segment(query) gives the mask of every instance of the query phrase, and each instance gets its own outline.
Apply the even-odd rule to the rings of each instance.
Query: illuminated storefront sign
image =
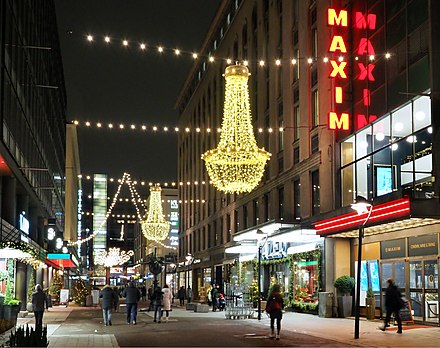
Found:
[[[346,44],[347,38],[340,34],[346,33],[349,25],[348,15],[348,11],[329,8],[327,12],[327,23],[334,31],[328,51],[334,55],[330,59],[331,70],[329,77],[335,80],[333,92],[335,109],[329,111],[328,122],[328,128],[334,130],[350,130],[353,120],[350,116],[349,107],[343,105],[348,100],[345,96],[344,85],[348,85],[346,81],[351,71],[353,83],[356,81],[362,81],[368,87],[371,82],[375,81],[374,72],[375,65],[370,57],[375,56],[375,50],[372,43],[368,37],[371,36],[371,31],[376,30],[376,15],[371,13],[365,14],[361,12],[355,12],[354,21],[352,25],[352,29],[357,30],[364,30],[368,33],[367,37],[360,37],[351,53]],[[376,115],[356,113],[354,118],[356,130],[362,128],[376,119]],[[363,106],[370,107],[370,88],[362,88],[362,94]],[[344,56],[350,53],[356,54],[355,59],[356,63],[354,67],[350,67]],[[360,61],[361,57],[365,57],[365,62]]]
[[[25,217],[25,213],[23,210],[23,212],[19,214],[19,229],[22,231],[21,236],[21,241],[26,242],[24,243],[29,243],[28,234],[29,236],[29,220]]]

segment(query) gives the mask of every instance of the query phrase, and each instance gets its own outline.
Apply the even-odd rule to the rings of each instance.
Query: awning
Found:
[[[48,253],[47,256],[47,264],[59,268],[63,267],[64,268],[77,268],[78,266],[78,261],[74,255],[67,253]]]

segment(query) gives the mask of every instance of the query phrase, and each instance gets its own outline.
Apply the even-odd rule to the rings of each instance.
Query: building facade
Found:
[[[179,198],[190,203],[181,206],[180,217],[181,230],[179,252],[181,263],[189,253],[201,262],[191,268],[193,288],[205,288],[208,283],[231,282],[231,265],[234,259],[256,257],[260,246],[281,240],[289,245],[276,244],[271,250],[280,250],[299,262],[312,262],[307,257],[320,250],[317,270],[308,270],[309,278],[303,282],[270,261],[263,271],[263,290],[267,289],[274,274],[292,300],[316,299],[316,293],[323,290],[334,292],[334,280],[342,275],[356,276],[358,225],[366,222],[362,262],[362,292],[373,286],[379,313],[383,305],[383,293],[386,278],[393,277],[412,305],[416,320],[438,324],[438,217],[439,191],[436,176],[439,170],[438,127],[435,115],[438,109],[438,77],[436,65],[439,27],[434,18],[440,6],[432,1],[357,1],[299,0],[225,1],[221,4],[203,43],[201,54],[214,59],[200,59],[193,65],[176,104],[180,114],[180,126],[201,130],[181,134],[179,138],[179,181],[191,183],[180,187]],[[273,154],[260,185],[249,194],[235,195],[222,194],[209,185],[194,185],[209,180],[200,154],[215,147],[218,141],[217,128],[221,127],[224,86],[223,73],[229,59],[247,64],[252,74],[249,80],[251,107],[257,143]],[[350,206],[358,196],[366,197],[373,205],[370,217],[356,217]],[[396,243],[400,243],[401,254],[389,254]],[[255,234],[260,229],[266,236],[262,240]],[[247,251],[243,248],[248,241],[251,249]]]
[[[0,99],[1,139],[0,143],[1,173],[0,187],[1,197],[1,257],[0,267],[11,272],[9,279],[15,283],[15,297],[20,300],[24,309],[27,301],[27,287],[31,277],[45,288],[49,287],[50,275],[58,266],[46,260],[46,251],[50,243],[45,228],[50,218],[58,233],[62,234],[64,225],[65,168],[66,138],[66,96],[54,4],[52,0],[45,0],[37,4],[24,1],[2,1],[0,5],[0,48]],[[19,256],[40,262],[36,272],[27,264],[17,260]]]

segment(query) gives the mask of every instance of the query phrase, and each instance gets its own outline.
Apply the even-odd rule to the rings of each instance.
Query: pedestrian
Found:
[[[150,286],[148,289],[147,293],[149,302],[148,312],[152,310],[153,308],[153,303],[152,298],[154,290],[153,292],[153,286]]]
[[[102,308],[104,325],[106,326],[108,325],[112,326],[112,311],[114,308],[116,309],[118,301],[117,296],[115,292],[109,285],[105,285],[101,292],[100,296],[102,299],[101,306]]]
[[[163,305],[161,315],[162,318],[165,311],[166,313],[165,321],[168,322],[169,317],[169,313],[171,310],[171,305],[172,299],[173,297],[172,292],[167,284],[165,284],[163,290],[162,288],[163,298]]]
[[[185,291],[184,286],[181,286],[181,287],[178,292],[178,296],[180,301],[180,306],[183,306],[184,305],[185,295]]]
[[[402,334],[402,324],[400,316],[400,310],[404,307],[405,303],[402,298],[402,296],[396,285],[394,283],[392,279],[388,279],[387,282],[388,286],[385,292],[385,301],[386,315],[383,327],[380,327],[380,330],[385,331],[390,321],[391,314],[394,314],[394,318],[397,322],[398,326],[397,334]]]
[[[219,292],[218,288],[220,287],[218,285],[214,285],[211,291],[212,303],[212,311],[214,312],[216,311],[218,307]]]
[[[212,292],[211,294],[212,289],[212,285],[210,285],[207,290],[206,292],[207,302],[208,306],[211,306],[212,304]]]
[[[116,304],[114,308],[114,309],[117,313],[119,310],[119,302],[120,298],[119,294],[119,290],[117,286],[114,286],[113,289],[114,293],[115,291]]]
[[[271,333],[269,337],[272,338],[276,337],[276,341],[280,339],[280,335],[282,315],[282,309],[284,308],[284,304],[283,295],[281,294],[280,285],[278,284],[274,284],[269,296],[267,300],[266,308],[266,312],[270,315],[270,323]],[[277,325],[277,333],[275,337],[274,323],[276,318]]]
[[[158,286],[157,286],[152,296],[152,299],[154,307],[154,322],[156,322],[160,323],[161,321],[162,310],[163,302],[163,296],[162,289]]]
[[[141,288],[141,290],[142,300],[145,301],[146,299],[146,293],[147,293],[145,285],[144,284]]]
[[[32,305],[34,313],[35,319],[35,330],[39,332],[42,332],[42,328],[44,309],[48,309],[48,305],[47,296],[43,291],[42,286],[38,283],[35,287],[35,292],[32,293]]]
[[[127,319],[127,324],[133,323],[131,324],[136,325],[137,309],[138,303],[140,299],[141,295],[139,291],[135,286],[133,282],[130,282],[128,286],[124,289],[123,293],[123,297],[127,298],[126,299]]]
[[[187,302],[190,303],[192,302],[192,290],[190,286],[188,286],[187,291]]]

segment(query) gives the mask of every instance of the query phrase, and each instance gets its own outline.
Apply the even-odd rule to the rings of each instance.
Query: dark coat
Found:
[[[185,299],[186,294],[185,293],[185,289],[182,287],[181,287],[178,292],[178,295],[179,299]]]
[[[402,296],[396,285],[394,283],[390,283],[385,292],[385,308],[389,311],[396,311],[401,309],[402,308],[402,304],[403,302],[401,298]]]
[[[129,304],[133,304],[138,303],[141,297],[141,293],[140,292],[136,287],[133,286],[129,286],[125,288],[123,292],[123,297],[127,298],[126,299],[126,303]]]
[[[43,292],[43,290],[39,290],[32,293],[32,303],[33,311],[43,311],[48,308],[48,304],[47,297],[46,293]]]
[[[153,294],[152,297],[153,304],[156,306],[162,306],[163,304],[163,293],[161,289],[162,288],[156,288],[156,289]]]
[[[283,296],[278,292],[274,292],[276,293],[271,293],[267,299],[266,310],[267,311],[268,311],[268,307],[273,308],[273,302],[277,302],[278,304],[279,309],[273,310],[275,309],[273,309],[268,313],[271,315],[277,313],[281,313],[283,308],[284,308],[284,301]]]
[[[114,290],[109,287],[105,287],[102,291],[101,293],[102,303],[102,308],[105,309],[109,309],[117,307],[118,299],[117,295]]]

